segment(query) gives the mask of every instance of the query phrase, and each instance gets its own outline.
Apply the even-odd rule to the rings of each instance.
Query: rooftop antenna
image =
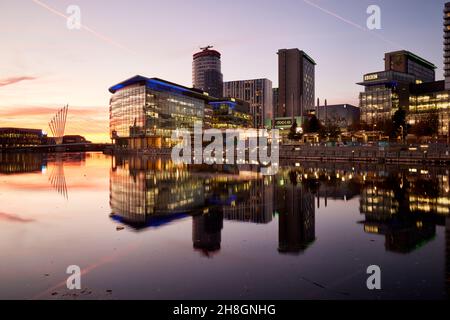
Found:
[[[214,47],[210,45],[205,46],[207,47],[200,47],[200,50],[205,51],[210,49]]]

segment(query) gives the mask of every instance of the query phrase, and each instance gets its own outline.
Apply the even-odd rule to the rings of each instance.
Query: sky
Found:
[[[363,74],[384,70],[384,52],[406,49],[434,63],[438,68],[436,72],[437,80],[443,79],[443,9],[445,1],[437,0],[224,0],[124,0],[0,0],[0,127],[10,126],[42,129],[49,132],[48,123],[59,108],[69,103],[68,125],[65,134],[80,134],[95,142],[108,141],[109,87],[137,74],[149,77],[157,77],[191,87],[192,54],[198,51],[200,46],[213,45],[222,55],[222,71],[225,81],[261,78],[270,78],[275,88],[278,84],[277,51],[281,48],[298,48],[308,53],[316,62],[316,97],[328,100],[328,104],[347,103],[358,105],[358,94],[361,89],[356,83],[362,80]],[[365,24],[369,15],[366,11],[369,5],[378,5],[381,10],[381,30],[368,30]],[[66,9],[72,4],[80,8],[82,29],[68,29]]]

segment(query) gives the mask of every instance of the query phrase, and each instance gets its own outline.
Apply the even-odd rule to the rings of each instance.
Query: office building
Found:
[[[23,147],[36,146],[44,144],[46,139],[44,132],[40,129],[14,128],[7,127],[9,128],[0,128],[0,148],[6,148]]]
[[[360,122],[360,108],[349,104],[338,104],[336,105],[327,105],[317,106],[316,116],[323,124],[327,126],[332,124],[337,126],[342,129],[345,129]]]
[[[206,92],[211,96],[221,98],[223,93],[223,76],[221,72],[221,54],[215,50],[211,50],[212,46],[208,46],[193,55],[192,72],[192,77],[193,87]]]
[[[293,117],[306,115],[308,110],[314,109],[315,101],[315,61],[303,51],[296,49],[280,49],[278,52],[278,73],[279,79],[278,102],[278,107],[276,117]]]
[[[249,111],[250,107],[248,102],[238,99],[231,98],[215,101],[211,101],[205,109],[205,119],[207,113],[210,123],[209,127],[220,129],[227,129],[250,128],[253,126],[253,118]]]
[[[431,82],[435,81],[435,72],[436,66],[433,64],[410,52],[405,50],[385,53],[385,71],[395,71],[412,75],[416,77],[417,82]]]
[[[136,76],[110,87],[109,91],[113,94],[110,100],[110,130],[111,138],[118,147],[129,149],[144,149],[148,147],[160,148],[173,146],[175,142],[171,140],[172,132],[177,129],[183,129],[192,130],[195,122],[202,122],[204,117],[205,104],[212,100],[207,94],[200,90],[189,88],[160,79]]]
[[[410,85],[410,94],[409,106],[407,116],[407,121],[410,126],[413,126],[423,121],[431,125],[431,119],[435,118],[437,126],[437,134],[440,136],[448,136],[450,133],[449,121],[450,123],[450,92],[445,89],[445,80],[426,83]]]
[[[272,82],[267,79],[253,79],[251,80],[245,80],[224,82],[223,97],[231,97],[243,100],[249,103],[250,113],[253,118],[253,127],[258,128],[263,128],[265,119],[273,119]]]
[[[413,84],[420,84],[427,80],[434,79],[435,65],[407,51],[403,51],[395,53],[387,53],[385,57],[385,66],[386,70],[378,72],[369,73],[364,75],[363,81],[357,84],[364,86],[364,92],[360,93],[359,98],[360,102],[361,122],[367,125],[371,125],[376,126],[378,123],[390,120],[396,111],[400,108],[408,110],[410,98],[410,86]]]

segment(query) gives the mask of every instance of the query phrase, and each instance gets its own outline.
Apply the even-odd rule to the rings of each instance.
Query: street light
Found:
[[[403,144],[404,140],[404,130],[403,125],[400,125],[401,133],[401,141]]]

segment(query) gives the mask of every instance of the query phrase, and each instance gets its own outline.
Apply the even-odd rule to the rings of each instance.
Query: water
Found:
[[[108,156],[96,153],[50,155],[28,154],[0,156],[0,299],[408,299],[446,299],[450,291],[449,168],[411,166],[389,167],[378,165],[317,163],[288,163],[274,177],[260,177],[250,167],[177,167],[166,160]],[[72,291],[66,288],[66,270],[69,265],[78,265],[82,270],[82,290]],[[366,268],[377,264],[381,269],[381,290],[368,290]]]

